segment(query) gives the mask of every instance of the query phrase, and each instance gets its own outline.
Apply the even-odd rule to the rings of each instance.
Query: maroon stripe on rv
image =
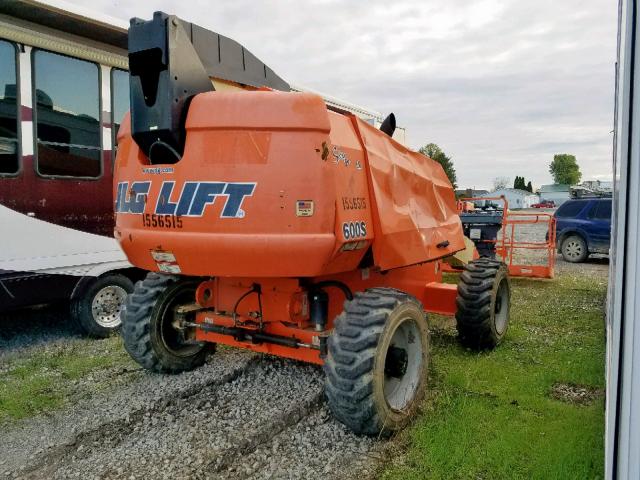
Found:
[[[21,105],[20,112],[21,117],[21,121],[32,121],[33,119],[33,115],[32,108],[30,107],[25,106]]]
[[[103,152],[103,176],[111,178],[113,177],[113,163],[115,159],[112,150],[108,150],[104,149]]]
[[[81,231],[112,237],[114,225],[113,208],[113,173],[112,150],[104,150],[103,155],[104,174],[94,179],[62,178],[64,177],[48,178],[37,175],[35,164],[36,160],[33,155],[23,155],[22,160],[22,168],[18,175],[0,178],[0,204],[24,214],[33,212],[35,218]]]

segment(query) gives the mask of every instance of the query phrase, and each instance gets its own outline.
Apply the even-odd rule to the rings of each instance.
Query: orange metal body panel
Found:
[[[117,205],[123,205],[136,196],[131,190],[133,183],[148,184],[142,212],[117,209],[116,236],[133,264],[148,270],[159,270],[150,252],[156,250],[172,252],[182,273],[189,275],[254,276],[267,277],[318,276],[352,270],[357,267],[368,246],[373,244],[374,263],[384,270],[432,260],[463,249],[461,226],[456,214],[453,192],[439,164],[396,143],[383,133],[355,118],[328,111],[321,98],[312,94],[257,91],[253,92],[211,92],[198,95],[192,100],[186,123],[187,134],[184,157],[174,165],[150,166],[130,136],[130,122],[126,120],[120,130],[115,180]],[[143,217],[180,203],[191,182],[217,182],[221,184],[240,183],[256,185],[251,194],[244,197],[237,216],[224,216],[229,197],[222,193],[209,196],[198,212],[179,215],[182,228],[174,228],[175,220],[166,228],[145,226]],[[310,202],[313,211],[305,216],[297,209],[298,202]],[[163,182],[174,182],[163,190]]]
[[[319,350],[305,347],[295,348],[266,342],[258,343],[253,343],[245,341],[239,341],[230,336],[197,329],[196,334],[196,340],[223,344],[239,348],[243,348],[262,353],[277,355],[310,363],[319,364],[323,363]],[[304,344],[318,344],[318,337],[319,333],[310,328],[303,329],[287,323],[274,321],[265,323],[262,332],[291,338],[295,338]],[[207,323],[230,327],[234,326],[233,320],[227,317],[218,316],[207,311],[197,314],[197,323]],[[255,324],[250,324],[244,327],[251,331],[256,329]]]
[[[198,313],[196,317],[197,323],[213,324],[227,327],[238,326],[251,330],[257,330],[261,325],[257,314],[262,311],[262,332],[296,339],[305,344],[318,344],[318,334],[309,321],[309,308],[307,296],[297,280],[280,278],[226,278],[222,277],[203,282],[198,288],[196,295],[197,302],[207,309]],[[196,336],[198,340],[220,343],[264,353],[272,354],[318,364],[322,363],[318,350],[303,347],[293,348],[264,342],[257,344],[249,342],[240,342],[229,336],[197,329]],[[261,286],[261,299],[259,303],[257,293],[248,294],[237,306],[235,321],[232,317],[234,307],[242,295],[251,290],[254,283]]]
[[[227,198],[223,195],[215,196],[212,204],[205,205],[200,216],[181,215],[182,228],[150,228],[143,225],[143,215],[119,212],[116,217],[116,235],[132,263],[147,270],[158,271],[158,266],[151,256],[151,250],[165,250],[173,253],[183,275],[261,276],[278,277],[315,275],[322,272],[335,250],[335,190],[331,171],[322,159],[322,144],[326,142],[330,128],[326,107],[319,97],[303,94],[285,94],[278,92],[212,92],[196,96],[192,102],[187,119],[187,139],[183,158],[174,165],[162,165],[163,173],[155,173],[131,137],[128,121],[121,129],[115,182],[150,182],[144,213],[153,213],[159,199],[162,181],[176,182],[168,202],[177,202],[187,182],[242,182],[256,185],[252,195],[244,197],[238,217],[224,218],[223,213]],[[314,200],[314,216],[296,217],[296,200]]]
[[[455,195],[450,182],[440,164],[419,153],[411,151],[362,120],[354,116],[368,161],[371,196],[374,203],[374,222],[375,240],[373,250],[375,262],[383,270],[409,265],[450,255],[465,248],[461,224],[457,215]]]
[[[422,301],[427,311],[455,314],[455,287],[440,284],[439,258],[465,248],[452,187],[439,164],[398,144],[383,133],[357,118],[328,111],[321,98],[313,94],[266,91],[242,92],[215,91],[198,95],[191,102],[186,121],[187,136],[183,157],[175,164],[151,165],[131,137],[129,117],[125,118],[118,134],[119,147],[115,177],[116,215],[116,236],[131,262],[142,269],[210,278],[199,285],[195,299],[202,308],[196,315],[196,322],[249,330],[296,339],[299,343],[318,346],[318,335],[309,319],[308,289],[321,280],[341,281],[355,293],[373,287],[391,287],[407,292]],[[322,364],[318,349],[241,341],[229,335],[197,329],[196,338]],[[328,332],[333,326],[333,319],[343,311],[344,295],[338,288],[324,287],[329,294]],[[371,268],[359,268],[370,246],[373,258]],[[261,305],[256,292],[235,303],[256,284],[260,285]],[[244,188],[244,195],[234,197],[234,188]]]
[[[244,298],[238,305],[234,324],[233,308],[239,298],[256,284],[261,285],[262,299],[262,332],[296,339],[305,344],[318,345],[318,333],[309,320],[309,307],[306,292],[309,286],[330,278],[322,277],[303,282],[292,279],[268,278],[220,278],[203,282],[198,288],[196,299],[204,309],[197,314],[197,322],[229,327],[238,326],[251,330],[258,330],[260,322],[257,318],[260,307],[257,294],[253,293]],[[411,294],[423,303],[425,311],[445,315],[455,315],[456,285],[442,284],[438,261],[424,264],[395,269],[385,273],[370,269],[358,269],[329,277],[347,285],[355,292],[374,287],[386,287],[395,288]],[[227,335],[198,330],[195,335],[198,340],[215,342],[318,364],[322,363],[318,350],[304,347],[294,348],[267,343],[240,342]],[[329,294],[329,320],[325,333],[333,328],[334,319],[343,311],[344,295],[338,288],[325,288]]]
[[[203,307],[222,312],[232,312],[235,303],[241,295],[250,290],[254,284],[260,284],[262,293],[262,307],[265,323],[274,322],[286,322],[294,324],[301,328],[309,326],[308,303],[301,296],[312,285],[325,280],[334,280],[344,283],[354,292],[362,291],[375,287],[387,287],[401,290],[412,295],[422,302],[428,312],[453,315],[455,312],[454,301],[447,307],[443,306],[449,299],[451,289],[455,290],[457,286],[440,283],[442,278],[437,261],[401,268],[385,272],[368,268],[357,269],[328,277],[320,277],[302,280],[278,278],[232,278],[220,277],[201,283],[196,294],[196,300]],[[251,313],[259,310],[257,294],[253,294],[243,299],[237,310],[240,321],[256,322]],[[344,295],[338,288],[328,287],[329,299],[329,322],[343,311]],[[203,293],[208,288],[208,294]]]
[[[426,305],[426,285],[432,282],[440,282],[442,277],[438,262],[430,262],[384,271],[372,268],[355,270],[337,275],[332,275],[330,279],[341,281],[350,287],[353,292],[363,291],[369,288],[380,287],[394,288],[410,294]],[[344,296],[336,289],[330,291],[331,295],[329,309],[329,317],[332,318],[342,312]],[[321,281],[329,279],[329,277],[322,277],[313,280]]]
[[[223,344],[234,347],[247,349],[256,352],[274,355],[319,365],[322,365],[324,362],[320,355],[319,350],[307,348],[295,348],[269,343],[263,343],[255,344],[248,342],[240,342],[229,336],[198,330],[196,337],[199,341],[203,341]],[[281,324],[270,324],[265,330],[265,332],[304,339],[311,336],[313,332],[290,329]],[[273,327],[278,325],[282,327],[278,329]]]
[[[423,301],[425,311],[442,315],[449,316],[455,315],[457,309],[456,305],[457,289],[457,285],[453,284],[447,284],[435,281],[428,283],[425,287],[425,291]]]

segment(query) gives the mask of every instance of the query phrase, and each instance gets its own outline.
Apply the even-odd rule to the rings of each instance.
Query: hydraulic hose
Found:
[[[341,290],[345,296],[347,300],[352,300],[353,296],[352,292],[347,285],[339,281],[333,280],[324,280],[326,281],[321,281],[312,285],[310,289],[312,291],[316,289],[321,289],[325,287],[333,287],[337,288]]]

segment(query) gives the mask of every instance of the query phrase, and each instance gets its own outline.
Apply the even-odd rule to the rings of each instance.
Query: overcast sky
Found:
[[[617,2],[613,0],[486,0],[358,1],[316,0],[312,1],[198,0],[67,0],[126,20],[133,16],[149,19],[155,9],[171,13],[237,40],[289,82],[308,87],[381,112],[395,112],[399,125],[406,127],[409,146],[415,148],[434,141],[453,158],[460,187],[490,187],[494,177],[523,175],[536,186],[552,182],[547,167],[554,153],[575,153],[585,180],[611,178],[614,71],[616,43]]]

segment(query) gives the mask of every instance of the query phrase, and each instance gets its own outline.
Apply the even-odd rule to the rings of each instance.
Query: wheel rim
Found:
[[[565,243],[564,252],[567,257],[571,259],[576,259],[580,258],[583,254],[583,247],[582,243],[576,240],[570,240]]]
[[[501,336],[507,328],[509,312],[509,304],[508,306],[509,298],[507,280],[503,278],[498,288],[494,308],[494,321],[496,332]]]
[[[158,314],[160,315],[159,328],[159,336],[165,348],[172,354],[178,357],[189,357],[194,355],[204,348],[204,344],[188,344],[184,343],[179,332],[174,325],[174,314],[175,310],[178,306],[193,302],[195,295],[195,289],[191,286],[184,285],[177,290],[172,291],[166,300],[161,304],[161,308]]]
[[[384,390],[385,399],[390,408],[400,411],[406,408],[414,398],[422,374],[423,360],[423,347],[419,327],[413,318],[407,317],[396,327],[385,355]]]
[[[127,291],[119,285],[110,285],[99,290],[93,298],[91,308],[93,318],[96,323],[102,327],[111,329],[117,327],[121,324],[121,314],[127,295]]]

